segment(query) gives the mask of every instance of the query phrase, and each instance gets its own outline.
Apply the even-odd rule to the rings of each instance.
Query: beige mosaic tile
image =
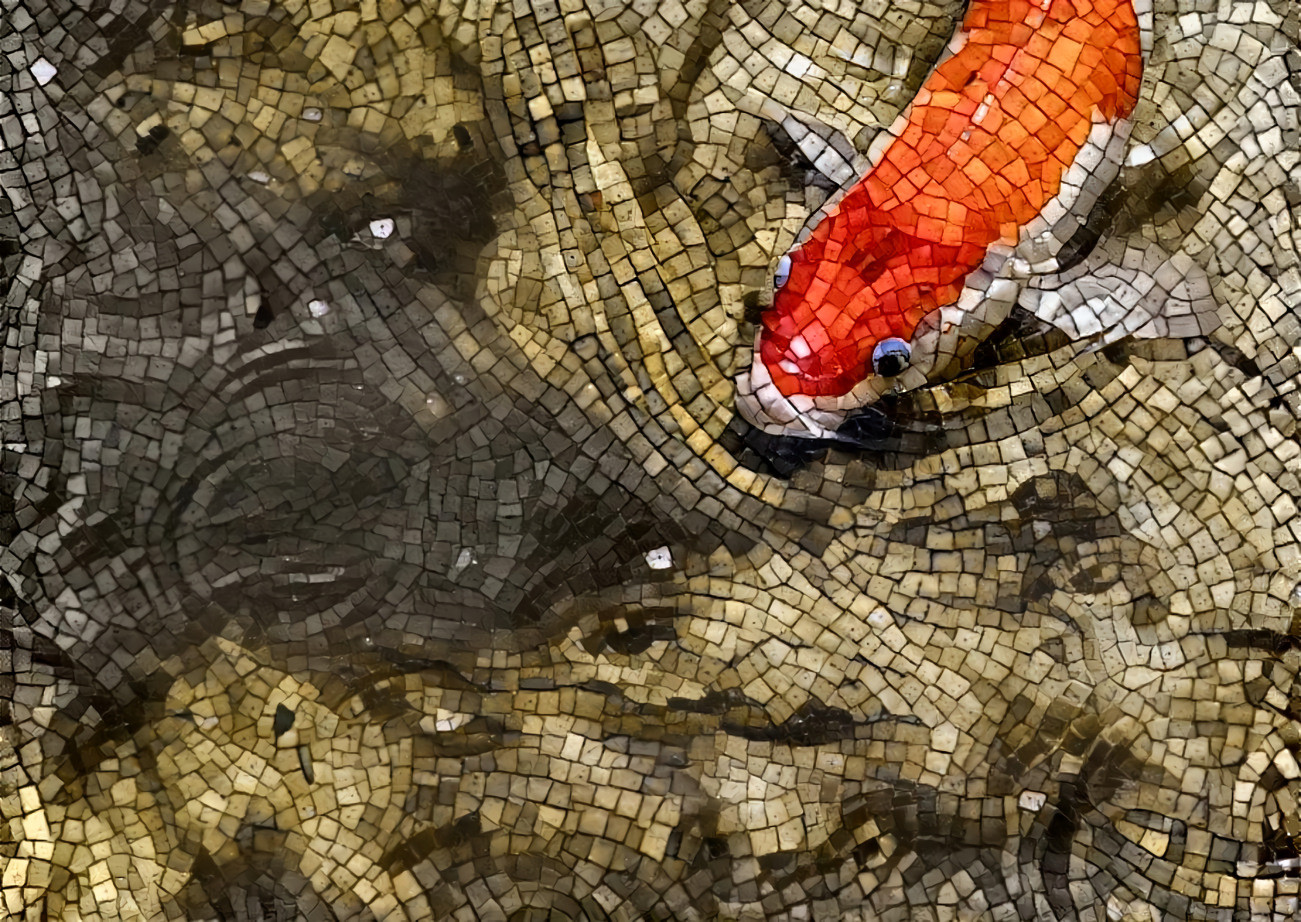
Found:
[[[1301,265],[1301,18],[1288,0],[973,0],[962,2],[336,0],[0,0],[0,917],[17,920],[1191,920],[1297,919],[1301,890],[1299,729]]]

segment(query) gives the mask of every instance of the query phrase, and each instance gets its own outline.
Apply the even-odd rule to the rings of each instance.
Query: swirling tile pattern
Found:
[[[0,0],[0,917],[17,920],[1122,920],[1287,920],[1301,913],[1301,479],[1301,19],[1290,0],[742,0]]]

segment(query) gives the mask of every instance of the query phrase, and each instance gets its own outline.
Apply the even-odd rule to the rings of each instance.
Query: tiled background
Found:
[[[1301,888],[1299,718],[1301,269],[1298,259],[1301,14],[1290,0],[1004,2],[317,0],[0,0],[0,622],[0,915],[17,920],[1294,919]],[[877,344],[906,345],[908,366],[871,365]]]

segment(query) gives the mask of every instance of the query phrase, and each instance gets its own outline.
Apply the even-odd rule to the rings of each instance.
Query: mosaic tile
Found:
[[[0,917],[17,920],[1219,920],[1299,918],[1301,363],[1301,16],[1288,0],[885,0],[881,2],[246,0],[0,0]]]

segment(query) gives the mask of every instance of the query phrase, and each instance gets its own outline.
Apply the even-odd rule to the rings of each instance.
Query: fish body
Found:
[[[958,304],[971,278],[986,264],[992,247],[1013,248],[1065,196],[1064,181],[1072,166],[1098,148],[1109,149],[1108,139],[1127,121],[1137,101],[1143,66],[1139,18],[1132,0],[973,0],[947,57],[937,66],[891,132],[891,138],[873,165],[787,258],[771,308],[762,315],[750,390],[759,394],[757,412],[773,421],[773,400],[795,401],[792,413],[845,400],[875,374],[896,374],[900,365],[881,366],[882,355],[904,356],[925,317]]]

